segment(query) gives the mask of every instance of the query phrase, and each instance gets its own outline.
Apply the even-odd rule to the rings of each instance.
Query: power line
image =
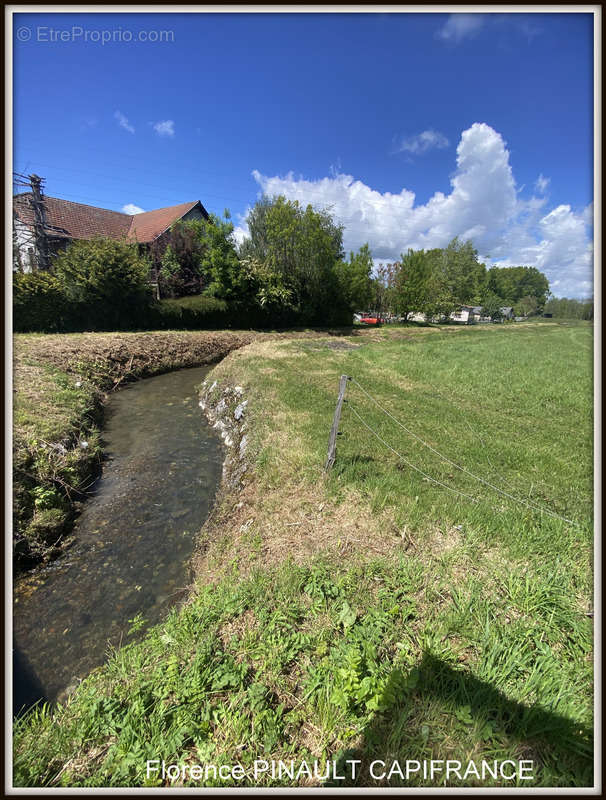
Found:
[[[98,195],[94,197],[89,195],[79,193],[56,191],[51,195],[56,197],[65,194],[69,194],[69,198],[65,197],[58,199],[73,199],[72,202],[85,201],[106,205],[116,204],[116,196],[117,192],[111,188],[106,189],[100,189],[100,193],[106,199],[103,199]],[[153,203],[166,204],[166,196],[154,195],[144,192],[143,193],[135,190],[131,191],[122,189],[123,194],[136,195],[134,199],[140,202],[148,200]],[[209,198],[217,198],[229,202],[229,198],[211,193],[204,193],[203,199]],[[84,187],[89,185],[75,182],[71,182],[71,185]]]
[[[323,190],[313,187],[318,181],[308,180],[304,179],[307,186],[300,190],[303,197],[302,202],[305,202],[307,197],[316,197],[322,199],[317,203],[325,207],[334,205],[335,199],[327,198]],[[108,179],[107,173],[93,171],[80,168],[73,169],[36,161],[35,163],[42,167],[60,170],[66,172],[96,175]],[[104,162],[110,167],[116,170],[116,172],[131,172],[141,174],[141,169],[116,163]],[[219,173],[214,172],[196,167],[194,171],[209,175],[220,180],[225,180],[225,176]],[[234,202],[234,198],[229,197],[222,195],[213,195],[207,194],[206,196],[213,196],[230,202]],[[246,191],[251,191],[251,187],[243,184],[236,184]],[[264,188],[257,184],[257,192],[265,192]],[[230,186],[236,186],[231,180],[230,181]],[[330,178],[323,178],[319,180],[330,180]],[[299,192],[293,192],[294,196]]]
[[[513,501],[524,505],[532,509],[539,511],[578,527],[578,523],[575,522],[529,501],[523,500],[512,495],[466,469],[438,451],[433,447],[404,425],[386,409],[371,395],[366,391],[354,377],[350,378],[366,396],[370,399],[389,417],[407,433],[442,459],[454,467]]]

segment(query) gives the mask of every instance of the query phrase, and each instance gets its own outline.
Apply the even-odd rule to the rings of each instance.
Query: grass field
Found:
[[[239,384],[248,400],[249,468],[242,491],[224,495],[201,535],[196,588],[188,605],[149,632],[145,641],[125,647],[86,680],[65,708],[37,710],[17,724],[15,732],[15,781],[17,785],[170,785],[170,781],[144,775],[147,758],[182,764],[240,764],[249,771],[256,759],[335,760],[342,770],[347,759],[360,759],[358,774],[336,785],[581,787],[592,785],[592,638],[592,327],[542,324],[460,329],[386,329],[355,336],[256,342],[231,354],[212,371],[216,396],[226,386]],[[427,759],[532,761],[532,781],[422,776],[373,778],[369,765],[375,760]],[[326,477],[322,470],[340,374],[350,375],[334,470]],[[225,781],[211,774],[195,785],[331,785],[331,781],[303,774]]]

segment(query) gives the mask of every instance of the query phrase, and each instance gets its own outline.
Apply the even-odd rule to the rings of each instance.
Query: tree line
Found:
[[[478,260],[478,253],[471,241],[460,241],[456,236],[446,247],[427,250],[408,250],[396,263],[378,266],[375,303],[379,311],[395,313],[406,319],[412,314],[423,314],[430,319],[447,317],[462,306],[482,306],[483,315],[496,319],[501,316],[501,307],[512,307],[515,315],[526,316],[543,312],[549,293],[548,279],[537,268],[524,266],[486,269],[486,265]]]
[[[447,316],[463,305],[482,305],[485,314],[497,319],[501,306],[512,306],[516,315],[542,313],[550,290],[547,278],[535,268],[526,266],[486,269],[471,241],[452,240],[446,247],[427,250],[408,250],[397,262],[375,266],[368,243],[346,256],[343,245],[343,226],[335,222],[330,213],[285,198],[265,196],[258,200],[246,218],[249,233],[239,245],[233,240],[234,227],[228,212],[205,220],[178,221],[162,239],[145,251],[133,243],[103,239],[73,242],[67,250],[55,257],[50,271],[15,277],[15,329],[67,329],[123,327],[165,327],[331,325],[351,324],[354,310],[396,314],[405,320],[415,312],[436,320]],[[153,296],[150,275],[161,299]],[[38,314],[37,326],[31,321]]]
[[[575,319],[586,320],[593,320],[594,316],[594,303],[592,299],[583,300],[564,298],[550,298],[545,305],[545,314],[549,314],[555,318]]]

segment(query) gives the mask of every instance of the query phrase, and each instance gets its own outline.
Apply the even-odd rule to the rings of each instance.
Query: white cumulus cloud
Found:
[[[143,209],[132,203],[128,203],[122,207],[122,212],[131,215],[135,215],[140,213],[144,213],[144,209]]]
[[[173,120],[164,120],[153,123],[153,128],[156,133],[161,137],[175,137],[175,124]]]
[[[432,149],[443,149],[449,147],[449,142],[445,135],[432,129],[428,129],[417,135],[406,138],[401,141],[398,150],[411,153],[417,155],[423,154]]]
[[[415,205],[415,193],[403,187],[399,193],[379,192],[350,175],[338,173],[313,181],[289,173],[284,176],[265,176],[256,170],[252,173],[262,192],[271,196],[282,194],[288,198],[329,210],[335,219],[345,226],[344,245],[346,250],[357,250],[365,241],[369,243],[375,260],[395,260],[410,247],[414,249],[444,247],[454,236],[472,240],[486,264],[503,266],[518,265],[535,266],[547,275],[555,295],[579,297],[590,295],[592,283],[591,208],[576,212],[567,204],[548,210],[546,197],[521,198],[514,179],[505,142],[500,134],[485,123],[475,123],[462,133],[457,149],[456,169],[451,179],[451,191],[447,194],[436,192],[425,204]],[[245,222],[241,222],[234,232],[235,241],[241,241],[247,232]]]
[[[485,17],[483,14],[469,13],[452,13],[448,18],[444,24],[437,30],[436,34],[437,38],[455,43],[459,43],[463,40],[476,34],[485,25]]]
[[[119,111],[115,111],[114,118],[118,121],[118,125],[133,135],[135,132],[135,128],[130,124],[128,119],[123,113]]]

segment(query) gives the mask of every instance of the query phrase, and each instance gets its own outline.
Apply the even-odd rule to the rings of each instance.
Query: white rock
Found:
[[[90,446],[89,445],[87,441],[80,441],[79,445],[81,449],[85,450],[86,449]]]
[[[248,400],[245,400],[239,404],[236,408],[234,412],[234,416],[236,420],[239,420],[242,416],[247,405]]]

